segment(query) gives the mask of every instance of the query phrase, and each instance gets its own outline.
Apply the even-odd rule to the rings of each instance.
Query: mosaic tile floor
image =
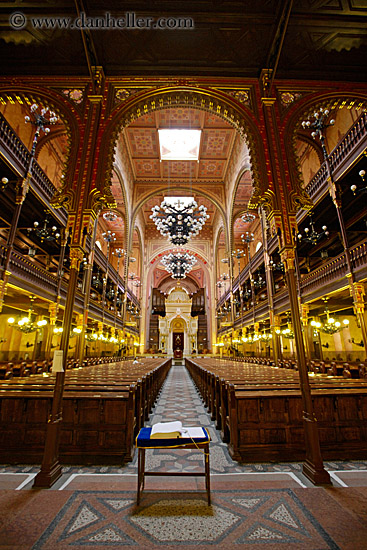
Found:
[[[170,372],[149,422],[181,420],[185,426],[203,424],[211,433],[211,484],[212,506],[208,506],[202,478],[195,477],[195,472],[203,470],[203,456],[194,450],[148,450],[146,462],[147,469],[175,472],[193,472],[193,477],[152,477],[147,480],[140,507],[136,507],[136,455],[132,463],[119,467],[65,467],[62,479],[49,490],[32,489],[32,480],[38,470],[36,466],[3,466],[0,470],[0,550],[88,550],[101,548],[111,550],[117,547],[129,547],[149,550],[182,548],[193,550],[199,546],[202,550],[235,548],[239,550],[255,545],[258,550],[367,550],[367,462],[331,462],[326,464],[333,478],[333,486],[328,488],[314,487],[303,477],[301,464],[240,464],[232,461],[213,424],[185,368],[176,365]]]

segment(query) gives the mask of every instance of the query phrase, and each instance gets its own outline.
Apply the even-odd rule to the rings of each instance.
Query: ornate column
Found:
[[[85,338],[88,322],[90,300],[91,284],[92,280],[93,268],[95,245],[98,217],[95,213],[93,213],[94,221],[93,232],[91,240],[91,249],[89,255],[88,263],[84,266],[84,275],[83,286],[82,290],[84,294],[84,299],[83,318],[80,327],[82,331],[80,335],[80,341],[85,343]],[[81,363],[84,359],[85,346],[83,345],[78,347],[78,355],[75,356]]]
[[[267,288],[269,314],[270,328],[273,344],[273,356],[276,367],[278,366],[280,359],[280,347],[279,336],[276,332],[277,326],[275,326],[275,317],[277,317],[277,322],[279,326],[279,317],[274,314],[273,280],[272,271],[270,263],[270,258],[268,250],[268,239],[265,212],[260,208],[260,214],[262,234],[263,241],[265,273]]]
[[[273,338],[273,345],[274,361],[275,361],[277,365],[283,359],[281,350],[280,339],[280,317],[279,315],[275,315],[274,314],[273,319],[274,320],[270,319],[271,325],[271,331]]]
[[[365,351],[367,348],[367,329],[365,315],[365,287],[363,283],[350,282],[350,294],[352,295],[355,314],[357,318],[358,324],[361,330],[362,334],[362,338],[364,345]]]
[[[44,454],[41,469],[35,478],[34,483],[34,487],[49,487],[62,475],[62,469],[59,460],[59,446],[62,417],[62,404],[67,356],[70,332],[72,324],[73,309],[77,284],[77,279],[79,270],[79,266],[85,252],[79,248],[72,248],[70,252],[70,257],[71,263],[70,268],[69,287],[64,314],[63,331],[61,337],[60,349],[64,351],[63,362],[63,372],[56,372],[56,378],[52,403],[52,407],[46,430],[46,437]]]
[[[107,102],[107,92],[104,86],[104,77],[102,68],[93,66],[95,77],[90,95],[86,97],[86,104],[83,123],[79,129],[81,137],[80,145],[78,149],[76,163],[77,169],[73,171],[70,178],[54,197],[52,203],[54,207],[66,207],[68,211],[68,232],[71,236],[70,247],[70,271],[68,289],[66,299],[60,348],[63,352],[62,371],[56,373],[56,377],[50,417],[46,429],[46,437],[44,454],[41,468],[34,480],[34,487],[50,487],[62,475],[62,470],[59,460],[59,445],[62,420],[62,406],[67,356],[80,263],[86,252],[86,242],[87,236],[92,234],[96,216],[101,208],[111,207],[115,205],[113,198],[97,177],[97,170],[101,155],[99,141],[102,132],[100,127],[104,121],[102,106]]]
[[[330,477],[323,464],[321,453],[317,422],[313,407],[307,369],[297,293],[295,270],[294,237],[296,225],[295,215],[298,208],[311,206],[311,202],[301,188],[295,188],[290,179],[288,157],[283,145],[284,131],[281,126],[276,104],[276,97],[268,97],[269,90],[266,71],[263,71],[260,80],[260,90],[262,94],[263,121],[264,125],[261,129],[266,159],[266,166],[269,182],[269,188],[264,199],[269,210],[269,220],[273,234],[278,234],[279,250],[284,267],[289,296],[290,306],[297,353],[298,365],[303,408],[303,423],[305,432],[306,460],[303,466],[303,472],[314,484],[331,484]]]
[[[310,361],[311,359],[311,353],[312,351],[310,337],[310,328],[308,323],[308,319],[309,307],[307,304],[301,304],[301,313],[302,323],[304,338],[305,345],[306,355],[307,360]]]
[[[85,343],[85,335],[84,314],[82,313],[77,315],[77,327],[80,331],[81,332],[77,333],[76,340],[75,352],[74,355],[75,359],[80,359],[80,360],[84,357]]]

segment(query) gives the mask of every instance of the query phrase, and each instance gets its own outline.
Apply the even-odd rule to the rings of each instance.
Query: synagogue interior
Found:
[[[51,488],[62,479],[64,465],[109,465],[132,462],[138,431],[145,426],[173,369],[185,369],[201,398],[226,453],[237,463],[300,462],[303,478],[313,487],[332,483],[324,461],[367,461],[367,176],[366,5],[364,1],[278,2],[127,2],[80,0],[41,2],[2,2],[0,36],[2,54],[0,84],[0,417],[0,464],[34,464],[34,487]],[[66,17],[80,24],[64,28],[54,21]],[[116,17],[111,28],[106,28],[106,13]],[[148,28],[148,18],[163,26]],[[115,21],[125,16],[123,29]]]

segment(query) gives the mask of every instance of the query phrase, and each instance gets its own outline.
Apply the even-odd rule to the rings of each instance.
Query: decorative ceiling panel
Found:
[[[158,124],[160,128],[184,128],[188,129],[195,128],[200,128],[202,123],[203,114],[204,113],[196,109],[182,108],[171,108],[166,110],[158,112]]]
[[[201,157],[206,158],[225,158],[228,156],[231,139],[233,135],[234,131],[233,130],[215,129],[205,130],[203,132],[201,148]]]
[[[218,160],[212,159],[214,160],[201,160],[199,163],[199,169],[198,178],[209,178],[207,179],[216,178],[224,179],[224,172],[226,164],[226,160]]]
[[[223,119],[211,113],[205,112],[205,121],[204,123],[205,127],[206,127],[226,128],[231,129],[231,128],[230,124]]]
[[[162,161],[162,173],[163,177],[167,178],[172,177],[194,177],[196,172],[197,165],[197,161]]]
[[[145,127],[155,127],[156,125],[156,113],[152,112],[137,118],[131,126],[138,127],[144,126]]]
[[[200,0],[181,2],[153,2],[146,0],[124,3],[108,0],[102,2],[83,0],[83,8],[88,18],[123,16],[125,11],[139,15],[152,17],[154,21],[168,13],[171,18],[184,16],[191,18],[192,24],[185,28],[166,29],[108,28],[90,29],[96,65],[102,65],[107,75],[155,75],[164,74],[177,75],[181,78],[194,75],[258,78],[260,71],[265,67],[279,23],[279,16],[284,3],[274,0],[258,2]],[[367,51],[365,26],[366,22],[366,3],[362,0],[298,0],[293,3],[286,34],[282,47],[277,74],[278,78],[315,79],[315,73],[324,80],[349,80],[366,81],[365,61]],[[57,75],[89,75],[81,35],[72,28],[52,29],[49,24],[43,28],[32,28],[33,17],[70,17],[72,22],[77,18],[75,3],[70,0],[49,1],[27,0],[27,2],[3,2],[3,21],[0,35],[3,61],[2,74]],[[25,26],[19,29],[9,25],[8,18],[15,6],[25,17]],[[326,36],[322,47],[302,36],[302,30],[311,35],[321,32]],[[316,55],[319,51],[329,55]]]
[[[127,132],[130,150],[133,157],[154,157],[158,158],[158,142],[157,133],[155,129],[147,128],[128,128]]]
[[[155,178],[160,177],[160,161],[155,159],[150,159],[132,159],[134,170],[136,177],[143,178]]]

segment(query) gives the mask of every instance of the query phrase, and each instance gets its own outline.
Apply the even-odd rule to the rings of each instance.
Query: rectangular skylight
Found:
[[[199,152],[201,131],[197,129],[193,130],[181,129],[158,129],[160,148],[160,160],[198,160],[199,156]]]

